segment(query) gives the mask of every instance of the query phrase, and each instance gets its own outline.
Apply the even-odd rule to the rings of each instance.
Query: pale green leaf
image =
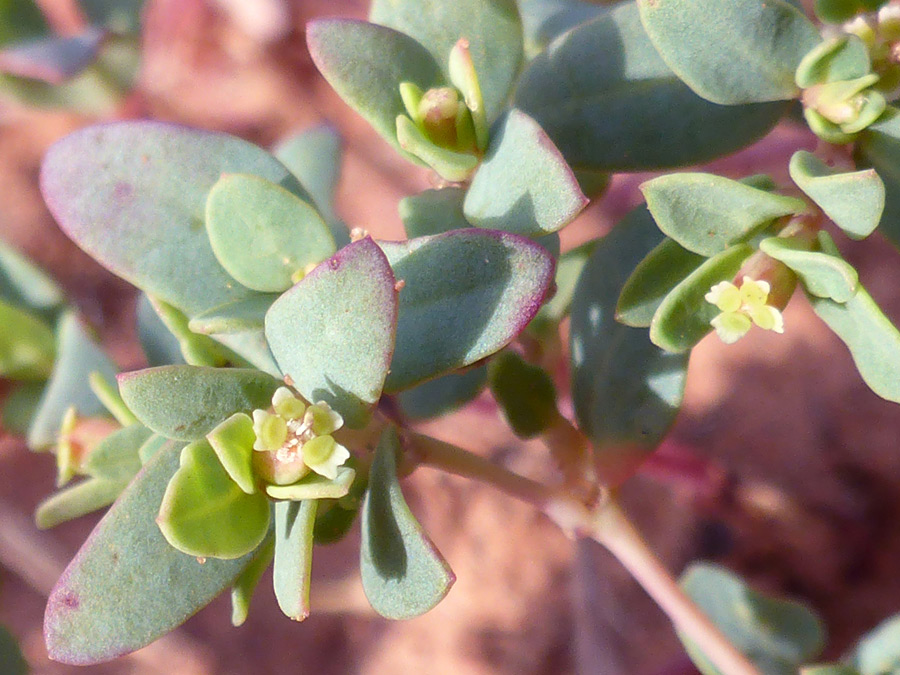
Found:
[[[783,263],[797,274],[806,290],[814,296],[831,299],[839,303],[844,303],[851,299],[855,293],[858,285],[858,274],[854,268],[842,259],[823,251],[811,251],[807,245],[795,239],[783,237],[771,237],[760,242],[760,249],[769,256]]]
[[[318,502],[313,500],[299,502],[287,501],[275,503],[275,547],[273,577],[273,584],[280,609],[287,617],[296,621],[301,621],[307,617],[310,611],[309,598],[313,545],[313,530]]]
[[[62,489],[42,501],[37,507],[35,513],[35,524],[40,529],[48,529],[111,505],[127,486],[128,481],[112,480],[101,478],[87,478]]]

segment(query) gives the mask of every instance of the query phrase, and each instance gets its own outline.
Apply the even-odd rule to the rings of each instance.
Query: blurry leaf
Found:
[[[276,182],[302,197],[304,191],[287,169],[265,151],[245,141],[222,133],[196,130],[161,122],[120,122],[84,128],[55,143],[46,155],[41,169],[41,192],[58,223],[73,240],[99,262],[120,276],[190,316],[254,294],[236,283],[216,260],[203,225],[207,194],[223,173],[248,173]]]
[[[585,265],[596,247],[597,241],[592,240],[562,254],[558,260],[555,278],[555,293],[541,308],[529,327],[539,334],[544,331],[551,330],[555,331],[558,323],[569,314],[575,290],[576,285]]]
[[[768,597],[755,592],[736,576],[724,568],[710,564],[693,563],[681,577],[680,584],[686,593],[725,635],[737,649],[747,656],[765,675],[796,675],[799,665],[815,657],[823,648],[825,639],[824,626],[816,614],[801,604]],[[720,671],[713,666],[694,643],[679,634],[691,658],[704,675],[720,675]]]
[[[262,178],[245,174],[226,174],[211,188],[206,207],[206,227],[215,256],[230,275],[246,287],[262,292],[283,292],[292,286],[298,273],[301,277],[307,266],[318,263],[332,255],[336,248],[331,232],[314,208],[287,190]]]
[[[857,79],[871,72],[871,63],[868,49],[861,39],[855,35],[846,33],[825,40],[803,57],[795,74],[796,84],[803,89],[818,84]]]
[[[572,378],[572,395],[579,427],[594,444],[600,474],[615,485],[630,475],[647,455],[654,450],[669,428],[681,406],[687,362],[687,356],[667,354],[651,343],[646,330],[626,327],[614,319],[616,305],[623,285],[636,265],[663,237],[645,208],[639,207],[632,211],[608,234],[598,242],[579,279],[572,302],[570,335]]]
[[[642,21],[652,41],[665,61],[681,79],[699,95],[712,102],[728,105],[793,99],[799,92],[794,80],[795,72],[803,57],[821,41],[818,31],[800,10],[780,0],[638,0]]]
[[[89,416],[107,413],[90,388],[88,382],[89,375],[96,371],[109,381],[114,381],[116,374],[116,368],[102,350],[89,336],[85,327],[73,313],[67,313],[61,319],[57,334],[56,363],[28,433],[28,446],[34,449],[43,449],[55,444],[63,416],[69,407],[74,406],[78,415]]]
[[[405,283],[400,290],[396,347],[385,387],[387,392],[397,392],[434,377],[474,363],[499,350],[517,336],[534,316],[545,298],[552,278],[553,261],[544,248],[530,240],[512,234],[474,229],[468,229],[402,242],[380,242],[397,279]]]
[[[412,419],[427,419],[439,416],[454,410],[476,397],[484,387],[487,381],[487,369],[483,365],[460,372],[454,372],[441,376],[400,392],[397,397],[398,404],[406,416]]]
[[[48,321],[52,320],[65,301],[65,297],[61,289],[47,274],[14,248],[0,241],[0,298],[15,306],[27,308]]]
[[[86,459],[83,468],[88,475],[96,478],[127,483],[139,472],[142,464],[139,455],[139,450],[152,436],[153,432],[142,425],[138,423],[123,428],[108,436],[90,451]]]
[[[270,535],[264,541],[254,554],[251,560],[235,581],[231,591],[232,614],[231,619],[232,625],[237,627],[243,624],[248,617],[250,603],[254,592],[262,576],[273,560],[275,547],[274,537]]]
[[[266,317],[266,334],[272,353],[283,373],[292,378],[295,387],[309,401],[325,401],[343,416],[348,426],[356,428],[366,424],[370,407],[380,398],[394,346],[397,305],[394,276],[383,253],[368,236],[343,248],[333,257],[316,268],[272,305]]]
[[[307,44],[314,63],[325,78],[345,102],[365,118],[381,136],[396,148],[400,149],[396,133],[396,117],[406,113],[399,91],[400,82],[412,82],[424,91],[443,84],[440,69],[426,48],[408,36],[388,28],[350,19],[318,19],[307,23]]]
[[[201,562],[172,548],[162,535],[155,521],[163,495],[171,477],[178,467],[178,445],[156,454],[99,523],[50,593],[45,618],[44,633],[50,658],[66,664],[87,665],[107,661],[145,646],[177,627],[229,586],[247,563],[247,558],[229,561],[210,559]]]
[[[888,400],[900,403],[900,332],[882,312],[863,286],[859,284],[855,293],[845,304],[828,299],[809,296],[810,301],[816,313],[847,346],[862,378],[874,393]]]
[[[818,297],[829,298],[839,303],[847,302],[855,293],[858,283],[858,275],[855,269],[845,261],[826,252],[810,251],[808,245],[795,239],[783,237],[771,237],[760,242],[760,249],[769,256],[783,263],[797,274],[808,292]]]
[[[643,30],[635,2],[624,2],[557,38],[546,51],[535,58],[521,76],[515,96],[515,105],[534,118],[554,142],[574,170],[623,171],[651,170],[701,163],[744,147],[767,133],[787,109],[783,103],[719,106],[699,98],[665,64]]]
[[[34,0],[4,0],[0,5],[0,45],[5,45],[9,43],[43,36],[49,33],[50,29],[43,14]]]
[[[176,549],[190,555],[223,559],[239,558],[254,551],[264,539],[269,527],[270,517],[269,502],[263,493],[247,494],[228,475],[208,441],[204,439],[188,444],[181,452],[179,466],[168,485],[159,508],[157,522],[164,537]]]
[[[625,282],[616,307],[616,320],[626,325],[637,327],[650,327],[653,317],[659,306],[668,294],[691,273],[704,262],[705,258],[682,247],[678,242],[666,237],[643,258]]]
[[[0,300],[0,373],[0,378],[7,378],[17,380],[44,380],[49,377],[53,368],[55,351],[55,340],[53,332],[45,322],[31,313]]]
[[[271,397],[281,383],[269,375],[252,369],[223,369],[176,365],[146,369],[122,374],[118,379],[122,398],[138,419],[152,430],[169,438],[188,441],[201,439],[221,422],[236,412],[249,412],[258,408],[268,408],[271,404]]]
[[[184,446],[184,442],[177,442],[158,434],[154,434],[139,448],[138,455],[142,465],[147,464],[150,459],[158,452],[164,448],[177,443],[179,448]]]
[[[858,670],[849,666],[834,664],[822,665],[801,667],[800,671],[800,675],[861,675]]]
[[[280,379],[282,374],[275,361],[269,348],[263,328],[259,328],[231,333],[219,333],[212,335],[216,342],[220,343],[254,367],[264,372]]]
[[[807,211],[806,203],[799,199],[788,197],[757,189],[736,181],[712,174],[700,173],[679,173],[661,176],[641,184],[641,189],[647,201],[648,208],[662,231],[686,249],[705,256],[717,255],[732,244],[742,241],[759,226],[776,218]]]
[[[313,529],[318,503],[315,499],[299,502],[285,501],[275,502],[275,551],[273,575],[273,584],[279,607],[286,616],[296,621],[303,621],[309,614],[309,592],[313,546]]]
[[[476,172],[466,195],[464,209],[466,219],[476,226],[528,236],[534,236],[557,231],[572,221],[589,201],[582,193],[574,175],[553,143],[535,121],[521,111],[513,109],[506,116],[499,130],[494,133],[483,161]]]
[[[516,435],[526,439],[539,435],[549,428],[559,417],[556,402],[556,391],[552,379],[542,368],[528,363],[517,353],[507,350],[494,356],[488,363],[488,373],[491,390],[505,418]]]
[[[653,317],[650,328],[650,339],[657,345],[667,351],[678,353],[690,350],[713,329],[710,322],[721,312],[717,306],[707,301],[704,297],[716,283],[733,279],[745,261],[754,251],[747,244],[739,244],[723,251],[707,260],[677,285],[660,304]]]
[[[91,24],[104,27],[114,32],[124,34],[130,33],[135,34],[139,32],[141,27],[141,16],[145,0],[77,0],[86,17]]]
[[[355,477],[355,471],[347,467],[339,467],[334,481],[312,472],[297,482],[289,485],[267,485],[265,490],[267,495],[273,499],[280,500],[301,501],[323,499],[339,499],[347,494]]]
[[[0,671],[7,675],[26,675],[29,671],[29,667],[22,654],[18,644],[14,636],[5,628],[0,625]]]
[[[128,484],[128,480],[108,480],[104,478],[86,478],[53,494],[38,505],[35,512],[35,524],[40,529],[48,529],[98,510],[112,504]]]
[[[413,516],[403,497],[397,477],[396,469],[400,447],[396,430],[390,426],[382,434],[370,471],[369,488],[362,510],[362,538],[360,558],[360,569],[364,591],[374,610],[383,616],[393,619],[409,619],[429,611],[444,598],[455,580],[453,573]]]
[[[51,84],[60,84],[74,76],[88,66],[96,57],[105,37],[104,31],[96,28],[90,28],[82,34],[64,37],[49,36],[12,44],[0,51],[0,71],[12,75],[41,81]]]
[[[0,412],[0,423],[5,431],[20,436],[26,435],[39,405],[45,386],[45,382],[27,382],[18,384],[7,396],[3,403]]]
[[[861,675],[885,675],[895,673],[900,666],[900,616],[895,616],[886,620],[864,636],[857,645],[853,655],[852,662]]]
[[[406,197],[400,201],[398,209],[407,237],[411,239],[419,237],[444,233],[456,229],[462,229],[471,227],[463,212],[463,203],[467,194],[463,188],[449,187],[444,189],[427,190],[415,195]]]
[[[580,0],[519,0],[519,4],[523,27],[526,56],[533,57],[543,51],[552,40],[570,29],[604,13],[606,9],[600,5]]]
[[[426,48],[444,73],[446,82],[451,80],[448,63],[451,50],[459,39],[466,38],[484,99],[485,108],[489,121],[497,117],[506,103],[513,83],[519,72],[522,56],[522,28],[515,0],[455,0],[449,3],[442,0],[373,0],[370,7],[370,20],[409,35]]]
[[[183,364],[184,360],[179,342],[159,316],[154,308],[150,299],[145,293],[141,293],[138,299],[136,311],[137,331],[142,348],[150,366],[172,365]]]
[[[885,203],[885,187],[875,170],[871,169],[847,173],[832,170],[820,159],[808,152],[798,151],[792,157],[790,163],[790,174],[795,183],[852,239],[861,239],[869,235],[877,226],[881,218]]]
[[[860,134],[855,150],[859,160],[858,164],[874,168],[884,184],[885,192],[885,203],[879,226],[880,230],[895,246],[900,247],[900,113],[896,108],[888,107],[881,117]]]

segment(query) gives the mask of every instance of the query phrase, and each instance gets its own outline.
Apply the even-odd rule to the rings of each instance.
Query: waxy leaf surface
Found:
[[[275,157],[280,161],[294,174],[310,195],[317,210],[327,222],[332,223],[338,219],[334,209],[335,197],[340,174],[341,154],[341,139],[337,131],[329,125],[324,124],[307,129],[288,138],[278,144],[274,149]],[[349,241],[342,241],[338,244],[342,246]]]
[[[153,432],[141,424],[137,423],[123,428],[109,435],[92,450],[85,461],[84,470],[91,476],[112,481],[123,481],[127,484],[138,472],[142,465],[139,455],[139,450],[150,438]]]
[[[463,188],[449,187],[447,188],[426,190],[418,194],[401,199],[398,208],[408,239],[444,233],[451,230],[468,228],[472,226],[466,218],[462,208],[467,193]]]
[[[58,525],[91,513],[112,504],[127,486],[128,481],[112,480],[101,478],[87,478],[62,489],[42,501],[37,507],[35,513],[35,524],[40,529],[50,529]]]
[[[487,381],[486,367],[480,366],[458,373],[450,373],[433,379],[399,393],[397,400],[404,414],[414,419],[426,419],[439,416],[457,408],[476,397],[484,387]]]
[[[817,297],[829,298],[839,303],[847,302],[855,293],[858,283],[858,274],[854,268],[841,258],[822,251],[811,251],[800,242],[784,237],[771,237],[760,242],[760,249],[769,256],[783,263],[797,274],[806,290]]]
[[[313,530],[318,503],[314,500],[297,502],[284,501],[275,503],[275,547],[273,577],[273,584],[277,601],[281,610],[287,617],[296,621],[301,621],[307,617],[310,611],[309,596],[313,547]]]

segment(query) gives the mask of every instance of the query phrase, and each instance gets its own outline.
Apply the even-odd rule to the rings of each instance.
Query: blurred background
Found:
[[[459,577],[446,600],[429,614],[402,624],[373,616],[357,581],[358,534],[315,552],[311,617],[300,626],[283,618],[264,580],[246,625],[233,629],[227,597],[219,598],[173,634],[133,655],[107,665],[77,669],[49,662],[40,632],[46,595],[97,519],[96,515],[41,533],[32,524],[33,507],[54,488],[53,456],[29,453],[21,439],[0,431],[0,622],[17,636],[34,673],[228,674],[276,673],[471,673],[647,675],[694,674],[665,618],[613,559],[597,546],[571,542],[536,512],[487,488],[423,469],[407,480],[409,503]],[[900,610],[900,411],[863,386],[846,351],[798,295],[786,310],[784,336],[755,330],[733,347],[708,338],[692,355],[684,409],[668,440],[623,489],[623,499],[669,567],[677,573],[692,559],[717,560],[744,575],[758,589],[802,599],[824,615],[831,635],[828,656],[837,656],[861,633]],[[347,223],[381,238],[403,238],[396,202],[434,185],[428,173],[406,163],[331,91],[312,65],[304,40],[304,23],[321,14],[365,18],[365,0],[147,0],[143,19],[141,63],[136,90],[102,117],[154,118],[233,133],[264,146],[324,121],[341,131],[345,158],[338,197],[338,212]],[[134,331],[135,289],[102,269],[61,234],[43,204],[36,184],[42,155],[56,139],[101,117],[1,102],[0,107],[0,238],[22,250],[62,284],[123,370],[144,366]],[[542,444],[519,442],[505,429],[487,393],[457,413],[426,424],[426,430],[537,478],[555,478]],[[874,297],[895,321],[900,319],[900,266],[897,252],[877,235],[846,252]],[[814,149],[814,140],[800,130],[785,125],[753,147],[710,166],[730,177],[766,171],[784,182],[788,158],[796,148]],[[637,186],[647,175],[616,176],[609,191],[562,233],[564,249],[600,235],[640,199]],[[58,34],[73,34],[83,26],[73,1],[41,0],[40,4]]]

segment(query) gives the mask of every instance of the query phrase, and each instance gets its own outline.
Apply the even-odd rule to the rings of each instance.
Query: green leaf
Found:
[[[666,237],[649,252],[640,262],[624,284],[616,308],[615,319],[626,325],[636,327],[649,327],[655,313],[665,298],[675,287],[704,262],[705,258],[682,247],[678,242]]]
[[[657,49],[670,68],[697,94],[712,102],[727,105],[792,99],[799,93],[794,80],[795,72],[803,57],[821,41],[818,31],[799,9],[780,0],[637,0],[643,24]]]
[[[873,168],[884,183],[885,193],[885,203],[879,226],[881,231],[895,246],[900,247],[900,111],[889,106],[879,119],[860,134],[855,150],[859,164]]]
[[[90,389],[88,382],[90,374],[96,371],[109,381],[115,380],[116,368],[95,342],[89,336],[86,328],[73,313],[67,313],[62,318],[58,329],[56,350],[57,356],[54,369],[28,432],[28,446],[34,449],[43,449],[55,445],[63,416],[69,407],[74,406],[80,416],[103,415],[107,412]]]
[[[58,85],[73,77],[86,68],[96,58],[105,38],[104,31],[96,28],[89,28],[80,34],[61,37],[53,35],[22,41],[18,41],[0,50],[0,72],[16,76]]]
[[[37,507],[35,513],[35,524],[40,529],[48,529],[96,511],[113,503],[127,486],[129,480],[108,480],[104,478],[88,478],[58,491],[42,501]]]
[[[221,264],[238,282],[251,289],[262,292],[282,292],[292,286],[298,274],[302,276],[306,267],[330,257],[336,250],[335,242],[328,227],[313,207],[282,187],[259,177],[245,174],[226,174],[211,188],[206,207],[206,225],[213,251]]]
[[[600,5],[578,0],[519,0],[519,4],[523,27],[526,56],[534,57],[545,49],[552,40],[569,30],[605,12],[606,8]]]
[[[765,675],[796,675],[799,665],[815,657],[823,649],[825,638],[824,626],[816,614],[801,604],[768,597],[755,592],[736,576],[724,568],[710,564],[696,563],[690,566],[680,579],[681,587],[739,651],[745,654]],[[720,671],[713,666],[697,646],[683,636],[679,635],[694,663],[706,675],[719,675]]]
[[[177,468],[180,445],[175,445],[155,455],[97,526],[50,593],[44,623],[45,637],[50,658],[66,664],[85,665],[108,661],[147,645],[180,625],[231,583],[249,560],[243,559],[228,561],[209,559],[203,563],[174,549],[163,537],[155,521],[167,484]]]
[[[812,295],[833,300],[839,303],[845,303],[853,297],[858,285],[858,275],[855,269],[845,261],[826,252],[810,251],[808,245],[796,239],[783,237],[771,237],[760,242],[760,249],[769,256],[783,263],[797,274],[806,290]]]
[[[141,26],[141,16],[145,0],[78,0],[78,4],[91,24],[103,26],[116,33],[138,33]]]
[[[32,0],[5,0],[0,6],[0,45],[5,45],[12,42],[43,36],[49,33],[50,29],[38,5]]]
[[[396,130],[397,140],[401,148],[411,157],[433,169],[444,180],[452,182],[461,182],[468,179],[479,163],[478,157],[473,154],[451,150],[438,145],[431,141],[414,122],[404,115],[399,115],[396,119]]]
[[[536,236],[557,231],[572,221],[589,201],[583,194],[573,173],[553,143],[535,121],[521,111],[512,109],[492,137],[486,156],[476,172],[465,198],[464,211],[466,219],[475,226],[505,231],[527,236]]]
[[[343,416],[349,427],[361,427],[367,422],[370,408],[380,397],[393,352],[397,311],[395,281],[387,260],[376,244],[368,237],[343,248],[333,257],[320,265],[274,303],[266,316],[266,334],[272,353],[283,373],[291,377],[297,390],[309,401],[325,401]]]
[[[46,154],[41,171],[41,191],[58,224],[81,247],[111,271],[190,316],[254,294],[234,281],[216,260],[203,225],[207,194],[223,173],[247,173],[272,181],[303,197],[305,192],[287,169],[265,151],[245,141],[222,133],[196,130],[161,122],[120,122],[84,128],[57,142]]]
[[[815,13],[818,18],[825,22],[837,24],[843,23],[853,18],[861,8],[860,4],[854,0],[815,0]]]
[[[336,479],[332,480],[315,473],[310,473],[297,482],[289,485],[267,485],[265,489],[267,495],[271,498],[277,500],[299,501],[325,499],[339,499],[347,495],[354,480],[356,473],[354,469],[347,467],[339,467]]]
[[[30,382],[28,383],[21,383],[12,390],[6,397],[0,409],[0,426],[6,431],[19,436],[25,436],[37,410],[44,390],[45,382]]]
[[[625,326],[615,321],[614,312],[622,288],[635,266],[663,237],[645,208],[639,207],[632,211],[608,234],[598,242],[576,286],[571,312],[570,347],[572,374],[572,395],[579,427],[594,443],[599,469],[605,480],[615,484],[628,477],[661,440],[672,423],[681,405],[688,357],[664,352],[650,342],[647,331]]]
[[[0,298],[12,305],[28,309],[48,321],[53,320],[65,301],[65,297],[61,289],[47,274],[14,248],[0,241]]]
[[[641,189],[647,201],[648,208],[662,231],[686,249],[708,257],[718,254],[733,244],[745,239],[758,227],[776,218],[806,211],[808,207],[802,200],[771,193],[714,174],[696,173],[679,173],[661,176],[641,184]]]
[[[439,0],[374,0],[370,7],[370,20],[409,35],[426,48],[443,71],[446,81],[450,81],[448,61],[452,48],[462,37],[467,40],[483,96],[488,120],[496,118],[504,107],[521,64],[523,44],[522,28],[515,0],[456,0],[450,3]]]
[[[453,573],[413,516],[403,497],[396,471],[400,446],[397,431],[390,426],[382,434],[370,471],[369,488],[362,510],[362,537],[360,559],[360,569],[364,592],[374,610],[389,619],[410,619],[429,611],[445,597],[455,580]]]
[[[587,262],[594,250],[597,242],[593,240],[583,244],[562,254],[558,260],[555,278],[555,293],[541,308],[529,327],[539,335],[551,331],[556,331],[559,322],[569,314],[577,282]]]
[[[839,303],[829,299],[813,297],[809,298],[816,313],[848,347],[856,367],[866,384],[878,395],[888,400],[900,403],[900,332],[882,312],[863,286],[859,284],[855,293],[846,303]]]
[[[179,342],[159,316],[150,299],[145,293],[140,293],[138,300],[136,310],[137,333],[144,353],[150,366],[172,365],[185,363]]]
[[[153,434],[139,449],[138,454],[142,465],[147,464],[152,457],[164,448],[176,442],[161,435]],[[182,441],[178,446],[179,448],[183,447],[184,443]]]
[[[397,278],[405,283],[400,290],[396,348],[385,388],[390,393],[405,389],[431,378],[474,363],[498,351],[518,335],[535,315],[547,294],[553,274],[553,261],[544,248],[530,240],[507,233],[470,229],[402,242],[380,242]]]
[[[652,342],[667,351],[678,353],[685,352],[691,349],[712,330],[711,322],[720,312],[719,308],[706,300],[705,296],[716,283],[733,279],[745,261],[753,252],[752,248],[744,243],[727,249],[707,260],[675,287],[660,304],[651,322],[650,337]]]
[[[790,163],[790,174],[795,183],[852,239],[862,239],[872,233],[880,221],[885,205],[885,187],[879,175],[872,169],[843,173],[831,169],[820,159],[807,151],[797,151],[792,157]]]
[[[263,493],[247,494],[235,483],[224,469],[211,445],[205,439],[188,444],[181,453],[179,466],[168,485],[159,508],[157,522],[164,537],[173,547],[189,555],[222,559],[239,558],[254,551],[264,539],[269,528],[270,516],[269,502]]]
[[[336,500],[320,500],[314,530],[315,544],[331,544],[340,541],[350,530],[362,505],[363,498],[367,489],[368,475],[367,467],[362,467],[352,454],[345,465],[355,470],[355,476],[348,492],[344,497]]]
[[[439,416],[452,411],[473,399],[481,392],[487,381],[487,367],[478,366],[459,372],[451,373],[433,379],[399,393],[397,397],[397,401],[404,414],[411,419],[427,419]]]
[[[254,494],[257,490],[252,464],[253,446],[257,439],[254,431],[252,418],[245,413],[235,413],[208,433],[206,437],[229,476],[246,494]]]
[[[852,660],[860,675],[881,675],[895,672],[900,665],[900,616],[895,616],[886,620],[863,637],[855,648]]]
[[[0,671],[8,675],[27,675],[29,672],[29,666],[23,655],[15,638],[6,628],[0,626]]]
[[[871,72],[871,63],[868,49],[861,39],[854,35],[843,34],[826,40],[804,56],[799,65],[795,74],[795,80],[798,87],[804,88],[819,84],[851,80],[863,77]]]
[[[278,298],[278,293],[255,295],[247,299],[208,310],[195,316],[188,324],[189,331],[205,335],[231,334],[264,329],[264,316],[274,301]]]
[[[310,609],[309,598],[313,544],[313,530],[318,503],[315,499],[297,502],[289,501],[275,503],[275,550],[273,576],[273,584],[279,607],[288,618],[297,621],[301,621],[308,617]]]
[[[0,332],[0,377],[18,380],[46,380],[52,372],[55,353],[55,340],[53,332],[45,322],[31,313],[0,300],[0,324],[3,328]]]
[[[463,213],[463,203],[466,197],[466,192],[463,188],[451,187],[447,188],[426,190],[416,195],[403,198],[399,203],[398,210],[408,239],[444,233],[452,230],[472,227]]]
[[[550,376],[540,367],[530,364],[515,352],[507,350],[495,355],[489,362],[488,373],[491,390],[506,419],[515,434],[521,438],[531,438],[542,434],[560,417],[556,404],[556,389]]]
[[[262,576],[273,560],[275,548],[275,542],[274,537],[270,535],[264,541],[257,550],[250,561],[235,581],[231,591],[232,614],[231,619],[232,625],[237,627],[243,624],[248,617],[250,604],[253,594]]]
[[[140,449],[152,436],[152,432],[141,424],[132,424],[113,433],[108,436],[92,449],[85,462],[83,468],[86,473],[93,477],[112,481],[129,482],[139,471],[142,464],[138,453]]]
[[[252,369],[220,369],[204,367],[175,365],[146,369],[123,374],[119,378],[119,387],[122,398],[138,419],[155,432],[174,439],[188,441],[201,439],[225,419],[237,412],[249,412],[258,408],[268,408],[271,404],[271,397],[281,383],[269,375]]]
[[[641,171],[696,164],[737,150],[766,134],[786,111],[786,103],[773,103],[732,106],[715,105],[697,96],[665,65],[644,30],[634,2],[624,2],[557,38],[548,49],[530,63],[520,79],[514,104],[539,122],[574,170],[619,171]]]
[[[343,100],[367,120],[381,136],[399,150],[396,132],[396,117],[406,113],[399,91],[400,82],[411,82],[424,90],[444,84],[440,68],[426,48],[407,35],[391,29],[356,20],[342,19],[318,19],[307,23],[307,45],[315,65]]]
[[[232,333],[218,333],[211,336],[216,342],[220,343],[226,347],[226,353],[241,356],[237,361],[232,361],[236,366],[245,362],[274,377],[282,378],[281,373],[271,354],[263,329],[260,328]]]

